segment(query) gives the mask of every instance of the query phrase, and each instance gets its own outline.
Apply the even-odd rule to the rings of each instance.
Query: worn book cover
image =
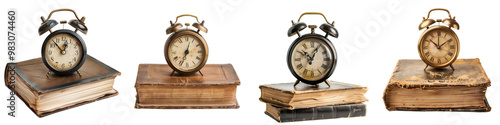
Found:
[[[487,87],[489,87],[491,82],[481,65],[480,60],[476,58],[477,59],[458,59],[452,64],[455,70],[448,67],[438,69],[430,67],[424,70],[426,64],[420,60],[416,59],[403,59],[399,61],[390,80],[384,93],[383,99],[388,110],[411,111],[478,111],[482,112],[491,110],[485,95]]]
[[[81,77],[76,73],[69,75],[62,76],[53,74],[53,73],[46,77],[48,70],[40,58],[33,59],[16,63],[8,63],[5,70],[5,82],[7,87],[16,92],[16,95],[22,99],[25,103],[37,116],[41,117],[60,111],[116,95],[119,93],[112,88],[115,77],[121,74],[120,72],[108,66],[89,55],[88,54],[86,61],[79,70],[81,74]]]
[[[175,72],[166,64],[141,64],[140,63],[135,87],[137,92],[135,108],[177,109],[189,109],[194,108],[198,109],[223,108],[239,108],[236,98],[236,88],[240,85],[240,81],[232,65],[230,64],[207,64],[201,69],[201,73],[196,73],[188,75],[182,75]]]
[[[291,110],[282,107],[267,103],[266,106],[266,111],[265,113],[274,119],[279,122],[285,122],[302,121],[313,120],[326,119],[341,118],[358,117],[366,115],[366,105],[361,103],[357,104],[331,105],[333,106],[324,106],[308,108],[296,109]]]
[[[259,87],[261,90],[261,95],[260,100],[266,103],[270,103],[284,107],[290,109],[301,108],[305,108],[330,105],[334,105],[354,103],[362,103],[368,100],[363,96],[367,91],[367,87],[363,86],[340,82],[330,81],[331,87],[324,83],[321,83],[316,86],[302,83],[300,83],[295,86],[294,87],[294,83],[286,83],[272,84],[260,85]]]

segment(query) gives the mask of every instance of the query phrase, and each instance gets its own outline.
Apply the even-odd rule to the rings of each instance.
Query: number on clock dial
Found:
[[[58,34],[50,39],[49,42],[46,43],[45,48],[45,57],[48,63],[54,68],[60,70],[69,70],[73,68],[80,62],[82,55],[82,46],[80,42],[75,42],[79,40],[75,37],[71,35],[67,34]]]
[[[169,47],[169,57],[175,67],[185,70],[188,70],[193,69],[199,66],[203,60],[205,51],[200,40],[190,35],[185,35],[175,38]]]
[[[292,54],[291,64],[294,66],[293,68],[296,74],[297,74],[303,78],[309,80],[318,80],[324,77],[328,71],[331,67],[333,62],[331,61],[332,55],[329,53],[330,51],[325,42],[319,39],[311,38],[309,39],[305,39],[298,43],[295,47]]]
[[[439,30],[438,30],[428,33],[428,34],[425,38],[422,49],[423,55],[425,59],[434,64],[443,64],[448,62],[452,59],[453,59],[456,52],[456,47],[457,43],[455,38],[450,36],[448,32]]]

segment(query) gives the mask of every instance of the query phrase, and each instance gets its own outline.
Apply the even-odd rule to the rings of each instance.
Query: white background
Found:
[[[0,24],[2,32],[6,33],[7,25],[6,21],[8,7],[18,9],[17,27],[18,35],[17,62],[40,57],[41,45],[48,33],[39,36],[37,32],[41,16],[47,17],[52,9],[67,8],[74,9],[78,15],[87,17],[85,22],[89,30],[87,35],[80,34],[86,42],[89,54],[121,72],[121,76],[116,77],[114,88],[121,93],[117,96],[53,114],[40,119],[18,98],[17,115],[14,119],[7,115],[7,98],[10,91],[5,87],[0,87],[0,100],[4,101],[0,112],[1,124],[94,124],[111,125],[134,124],[279,124],[264,113],[266,105],[258,100],[260,93],[258,85],[296,81],[286,66],[286,54],[289,46],[297,36],[287,37],[286,32],[291,25],[291,19],[296,21],[303,12],[322,12],[330,21],[334,21],[339,33],[339,39],[329,37],[339,53],[339,60],[335,73],[328,79],[367,86],[369,89],[365,96],[369,99],[366,117],[349,118],[287,123],[286,124],[411,124],[415,125],[430,124],[449,124],[453,125],[472,124],[499,124],[500,89],[497,83],[500,70],[498,29],[500,25],[496,25],[500,19],[497,13],[500,12],[499,3],[495,1],[443,1],[433,0],[429,1],[391,0],[305,0],[299,1],[285,0],[281,1],[259,0],[244,1],[234,0],[201,0],[197,1],[185,0],[153,1],[145,0],[125,1],[127,0],[98,1],[34,0],[30,1],[18,0],[5,0],[0,3],[1,16],[5,22]],[[393,71],[398,59],[419,59],[417,47],[418,38],[423,31],[419,31],[417,27],[429,10],[437,7],[449,9],[460,25],[460,30],[454,30],[459,37],[461,46],[459,58],[480,58],[484,68],[493,83],[486,94],[492,108],[491,112],[481,113],[457,112],[406,112],[396,111],[390,112],[386,110],[382,98],[384,89]],[[187,110],[139,109],[133,108],[136,94],[134,86],[139,63],[151,63],[166,64],[163,54],[163,47],[167,37],[165,33],[170,21],[180,14],[193,14],[206,21],[205,25],[208,29],[208,34],[202,33],[209,45],[209,55],[208,64],[232,63],[242,83],[237,90],[237,96],[241,109],[215,109],[203,110],[191,109]],[[6,35],[0,35],[1,47],[0,61],[7,63]],[[324,21],[320,16],[306,16],[302,20],[308,24],[321,25]],[[58,13],[54,16],[56,20],[73,19],[73,15],[66,13]],[[443,11],[431,14],[431,18],[443,18],[447,16]],[[193,18],[183,18],[181,22],[194,23]],[[63,27],[60,23],[55,29]],[[302,34],[310,32],[307,28]],[[72,28],[68,24],[64,28]],[[317,33],[324,34],[318,29]]]

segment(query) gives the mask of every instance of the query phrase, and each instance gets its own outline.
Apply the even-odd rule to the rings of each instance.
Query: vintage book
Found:
[[[230,64],[207,64],[200,70],[202,74],[198,73],[187,75],[181,75],[175,72],[166,64],[140,64],[139,67],[135,86],[137,92],[135,108],[171,109],[193,109],[228,108],[239,108],[236,98],[236,89],[239,84],[240,86],[240,81],[232,65]]]
[[[318,84],[318,86],[300,83],[295,86],[294,87],[294,83],[267,84],[259,87],[261,90],[261,96],[260,100],[267,103],[270,103],[290,109],[301,108],[305,108],[321,106],[334,105],[356,103],[362,103],[368,100],[363,96],[367,91],[367,87],[351,84],[333,81],[330,81],[331,87],[323,83]]]
[[[16,63],[8,63],[5,70],[5,82],[7,87],[15,92],[18,97],[22,99],[25,103],[37,116],[42,117],[57,112],[109,97],[117,95],[117,91],[113,89],[114,79],[116,76],[120,75],[120,72],[108,66],[89,55],[88,54],[86,61],[79,70],[82,76],[80,76],[76,73],[71,75],[61,76],[53,73],[46,77],[48,70],[40,58],[33,59]]]
[[[267,103],[266,106],[266,111],[265,113],[274,119],[279,122],[285,122],[302,121],[311,120],[326,119],[341,118],[358,117],[366,115],[366,105],[361,103],[357,104],[331,105],[333,106],[324,106],[308,108],[295,109],[291,110],[286,108]]]
[[[449,67],[439,69],[430,67],[424,70],[426,64],[420,60],[416,59],[404,59],[399,61],[389,82],[385,90],[383,98],[387,109],[390,111],[396,110],[403,111],[460,111],[483,112],[487,112],[491,110],[485,96],[486,90],[490,85],[490,80],[487,76],[478,58],[474,59],[458,59],[452,64],[455,69],[454,71]]]

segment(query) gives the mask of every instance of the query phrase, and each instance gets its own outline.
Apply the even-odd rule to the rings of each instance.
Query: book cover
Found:
[[[491,109],[487,101],[485,94],[487,87],[489,87],[491,82],[481,65],[480,60],[476,58],[477,59],[458,59],[452,64],[455,69],[454,71],[449,67],[439,69],[430,67],[424,70],[426,64],[420,60],[416,59],[403,59],[399,61],[390,80],[384,93],[383,99],[388,110],[411,111],[490,111]]]
[[[268,103],[266,106],[266,111],[265,113],[274,119],[279,122],[285,122],[302,121],[311,120],[328,119],[341,118],[358,117],[366,115],[366,105],[361,103],[357,104],[331,105],[333,106],[324,106],[308,108],[296,109],[291,110],[289,109],[273,105]]]
[[[137,78],[135,86],[137,92],[135,108],[173,109],[193,109],[230,108],[239,108],[236,98],[236,88],[240,85],[240,81],[232,65],[230,64],[207,64],[201,69],[201,73],[196,73],[188,75],[182,75],[175,72],[166,64],[140,64],[139,66]]]
[[[37,58],[16,63],[7,63],[5,71],[5,83],[8,88],[16,92],[16,95],[22,99],[25,103],[37,116],[42,117],[57,112],[92,102],[109,97],[117,95],[119,93],[112,88],[114,78],[120,75],[121,73],[89,55],[88,54],[86,61],[79,70],[81,74],[81,77],[76,73],[69,75],[63,76],[52,74],[45,76],[49,70],[43,63],[41,58]],[[102,81],[106,82],[107,86],[110,90],[100,93],[94,94],[95,98],[91,98],[77,102],[61,102],[61,106],[43,110],[40,104],[42,101],[50,96],[63,96],[74,89],[85,85],[102,84],[106,83],[98,83]],[[44,95],[44,99],[40,97]],[[56,99],[51,101],[58,101]],[[12,87],[13,84],[16,87]]]

